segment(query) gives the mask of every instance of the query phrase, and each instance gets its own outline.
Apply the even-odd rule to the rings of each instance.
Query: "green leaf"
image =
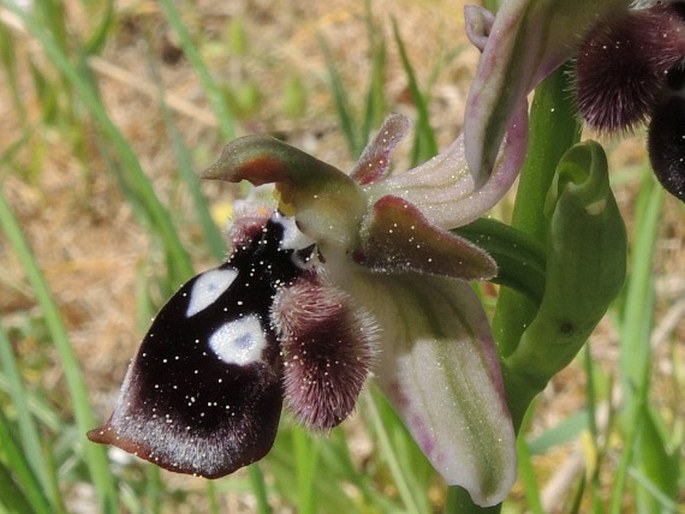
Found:
[[[505,361],[508,368],[528,381],[532,387],[541,390],[552,376],[565,367],[573,359],[622,287],[625,279],[627,245],[625,227],[609,185],[606,156],[601,146],[593,141],[574,146],[565,154],[558,166],[547,199],[545,210],[548,217],[546,285],[542,303],[533,321],[524,332],[518,347]]]

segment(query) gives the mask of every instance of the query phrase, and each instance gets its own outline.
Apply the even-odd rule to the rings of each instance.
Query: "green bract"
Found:
[[[570,148],[559,163],[547,198],[546,211],[548,218],[546,281],[543,298],[538,312],[531,324],[524,332],[518,347],[505,361],[508,368],[517,375],[524,377],[540,391],[551,377],[571,362],[622,287],[626,272],[626,233],[624,224],[609,185],[607,162],[603,149],[599,144],[589,141]]]

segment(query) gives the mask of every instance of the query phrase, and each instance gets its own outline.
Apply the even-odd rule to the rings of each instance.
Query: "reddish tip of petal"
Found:
[[[112,434],[112,430],[108,421],[106,424],[101,427],[88,431],[86,435],[89,440],[96,443],[101,444],[112,444],[115,438],[116,437]]]
[[[275,183],[287,181],[292,175],[287,156],[279,153],[287,145],[269,136],[250,135],[234,140],[225,146],[218,161],[205,170],[202,175],[205,179],[218,179],[236,182],[247,180],[254,185],[260,185],[268,183]]]
[[[609,131],[626,129],[645,120],[659,99],[666,72],[681,61],[685,53],[685,25],[677,7],[670,5],[658,4],[648,9],[628,11],[622,16],[614,17],[596,27],[582,45],[576,63],[576,84],[578,107],[583,118],[596,129]]]
[[[392,152],[409,130],[411,126],[410,121],[405,116],[398,114],[392,114],[385,119],[381,128],[377,134],[364,150],[358,162],[350,175],[359,185],[367,185],[378,181],[385,177],[389,170],[390,159]]]
[[[137,457],[154,463],[165,469],[176,472],[179,471],[178,466],[174,465],[172,459],[161,458],[155,455],[155,451],[149,446],[139,441],[120,435],[116,428],[112,424],[112,417],[101,427],[91,430],[87,433],[87,437],[90,441],[98,444],[111,445],[117,447],[126,452]],[[188,473],[196,474],[194,470]],[[214,478],[212,475],[206,478]]]
[[[356,261],[372,269],[383,271],[413,271],[454,277],[467,280],[485,280],[497,275],[497,266],[494,260],[484,251],[471,242],[442,229],[428,220],[415,206],[401,198],[391,195],[387,195],[377,200],[370,215],[362,226],[361,246],[353,255]]]
[[[353,410],[364,382],[375,360],[377,329],[372,318],[354,306],[352,298],[341,290],[322,283],[310,276],[301,278],[292,286],[283,288],[276,296],[271,313],[272,322],[279,335],[282,347],[285,397],[286,404],[299,421],[310,428],[321,430],[331,429],[344,420]]]

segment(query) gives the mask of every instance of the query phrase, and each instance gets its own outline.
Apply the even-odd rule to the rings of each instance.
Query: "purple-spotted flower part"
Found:
[[[624,3],[618,0],[508,0],[496,17],[475,6],[466,10],[468,38],[484,53],[466,109],[465,134],[428,162],[402,173],[389,173],[391,152],[409,129],[409,122],[399,114],[390,116],[349,175],[271,137],[251,136],[232,141],[205,174],[205,178],[275,184],[279,200],[277,208],[244,212],[232,222],[229,259],[219,267],[201,273],[182,286],[156,316],[128,370],[115,409],[107,423],[87,434],[92,441],[115,445],[172,471],[219,478],[263,457],[273,444],[283,405],[306,427],[322,432],[337,426],[352,412],[367,377],[372,374],[429,460],[448,484],[463,486],[479,506],[495,505],[504,499],[516,478],[515,435],[505,397],[502,377],[487,317],[468,281],[493,279],[497,272],[496,262],[480,248],[448,231],[480,217],[499,201],[516,178],[526,153],[527,121],[526,94],[572,53],[579,33]]]

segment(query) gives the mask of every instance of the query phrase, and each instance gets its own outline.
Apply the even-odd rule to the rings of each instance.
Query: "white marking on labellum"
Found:
[[[232,284],[238,274],[237,270],[230,269],[214,269],[199,275],[192,287],[186,316],[190,317],[205,309],[214,303]]]
[[[267,346],[267,339],[258,317],[254,315],[249,316],[228,322],[219,327],[209,338],[209,347],[223,362],[243,366],[261,360],[262,351]]]
[[[278,212],[275,212],[272,219],[283,227],[283,233],[280,244],[281,249],[286,250],[301,250],[310,247],[316,242],[300,231],[297,225],[294,217],[284,216]]]

